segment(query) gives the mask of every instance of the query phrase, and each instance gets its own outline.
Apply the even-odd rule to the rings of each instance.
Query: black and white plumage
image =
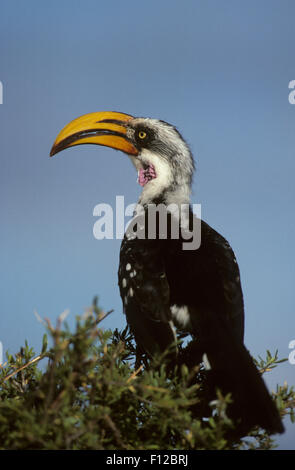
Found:
[[[120,253],[119,286],[127,321],[141,350],[152,358],[159,352],[163,352],[175,342],[175,330],[190,332],[193,340],[183,361],[189,365],[196,365],[202,361],[206,363],[211,384],[214,389],[219,388],[224,393],[231,392],[233,400],[230,410],[231,416],[238,421],[242,431],[247,432],[254,424],[263,427],[271,433],[284,432],[279,414],[255,365],[244,345],[244,308],[239,269],[235,256],[228,242],[205,222],[201,220],[201,243],[199,249],[183,250],[183,236],[175,239],[168,235],[175,218],[183,230],[190,230],[195,219],[191,209],[187,218],[179,219],[176,208],[189,203],[194,166],[193,158],[189,148],[178,131],[168,123],[154,119],[138,118],[117,113],[94,113],[78,119],[62,130],[52,149],[52,155],[69,146],[85,143],[96,143],[122,150],[129,155],[138,172],[138,180],[143,188],[139,201],[139,206],[143,208],[143,219],[148,227],[148,209],[151,204],[163,204],[167,211],[168,238],[161,239],[161,229],[157,227],[156,237],[141,239],[125,234]],[[170,360],[179,361],[175,345]]]

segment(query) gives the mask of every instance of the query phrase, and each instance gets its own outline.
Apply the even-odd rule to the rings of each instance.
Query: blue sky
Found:
[[[125,195],[126,205],[136,201],[140,192],[134,169],[124,155],[107,148],[92,146],[75,147],[49,160],[49,152],[56,135],[66,123],[82,114],[94,111],[111,110],[163,119],[176,125],[190,145],[195,157],[197,170],[193,188],[193,202],[202,204],[202,217],[228,239],[234,249],[239,263],[246,308],[246,344],[254,356],[278,348],[281,358],[289,355],[288,343],[295,338],[294,291],[294,195],[295,154],[294,146],[295,106],[288,102],[288,83],[295,79],[294,40],[295,3],[290,0],[247,1],[232,0],[137,2],[132,0],[112,2],[63,0],[47,2],[11,0],[2,4],[0,22],[0,80],[3,85],[3,102],[0,106],[0,208],[1,214],[0,315],[0,339],[5,350],[14,352],[27,340],[39,351],[44,327],[34,317],[34,310],[54,321],[64,309],[70,308],[70,322],[90,304],[94,295],[99,295],[102,308],[116,310],[105,322],[106,327],[124,327],[125,322],[116,281],[120,240],[96,240],[93,236],[93,209],[99,202],[114,204],[116,195]],[[268,386],[273,390],[277,382],[295,384],[295,366],[287,363],[266,377]],[[290,426],[286,434],[278,439],[281,448],[294,448],[295,428]]]

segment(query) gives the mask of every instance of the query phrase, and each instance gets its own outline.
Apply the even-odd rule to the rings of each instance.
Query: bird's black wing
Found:
[[[126,234],[121,244],[119,272],[118,275],[120,292],[128,324],[133,332],[138,346],[152,358],[158,353],[162,353],[175,342],[175,332],[171,321],[170,302],[170,291],[167,279],[163,260],[161,244],[160,240],[138,239],[128,239]],[[176,356],[176,347],[172,351],[172,355]]]
[[[171,301],[179,305],[187,305],[190,313],[192,333],[196,340],[190,346],[184,361],[189,365],[194,365],[194,358],[197,363],[202,355],[206,354],[210,368],[208,375],[209,393],[219,388],[224,394],[231,392],[233,403],[229,408],[230,417],[240,422],[240,432],[244,434],[255,425],[259,425],[272,433],[283,432],[284,429],[277,409],[265,386],[264,382],[243,342],[244,326],[244,315],[243,296],[241,287],[239,270],[235,256],[228,242],[207,224],[202,221],[201,245],[199,249],[191,252],[182,250],[179,241],[170,241],[171,246],[166,258],[166,272],[171,291]]]
[[[200,322],[206,319],[205,312],[214,312],[214,315],[226,319],[235,336],[239,342],[243,342],[244,330],[244,307],[239,268],[233,251],[228,242],[205,222],[201,220],[201,246],[195,250],[183,250],[183,239],[175,240],[168,240],[165,255],[165,266],[171,294],[171,304],[188,306],[190,312],[193,334],[199,336],[198,331],[201,327]],[[205,327],[208,336],[211,323]],[[205,332],[203,327],[202,335],[204,338]]]
[[[237,341],[243,344],[244,336],[244,306],[239,267],[234,252],[226,239],[206,223],[202,220],[202,239],[200,252],[197,256],[198,258],[202,257],[205,261],[204,272],[208,276],[207,285],[211,292],[206,294],[211,297],[211,302],[207,302],[207,308],[205,311],[209,309],[215,312],[219,312],[219,316],[223,316]]]

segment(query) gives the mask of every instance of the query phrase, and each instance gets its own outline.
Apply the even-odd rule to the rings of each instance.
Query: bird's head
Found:
[[[58,135],[51,150],[50,157],[69,147],[82,144],[96,144],[114,148],[128,154],[138,172],[138,182],[143,188],[140,203],[145,204],[155,201],[180,204],[189,202],[190,191],[194,166],[192,155],[188,146],[175,127],[163,121],[155,119],[133,117],[129,115],[115,112],[97,112],[84,115],[67,124]]]

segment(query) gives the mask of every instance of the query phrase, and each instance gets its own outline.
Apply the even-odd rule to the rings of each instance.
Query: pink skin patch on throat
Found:
[[[156,178],[156,174],[155,169],[153,165],[149,165],[146,169],[141,168],[138,172],[138,182],[141,186],[145,186],[149,181],[155,178]]]

